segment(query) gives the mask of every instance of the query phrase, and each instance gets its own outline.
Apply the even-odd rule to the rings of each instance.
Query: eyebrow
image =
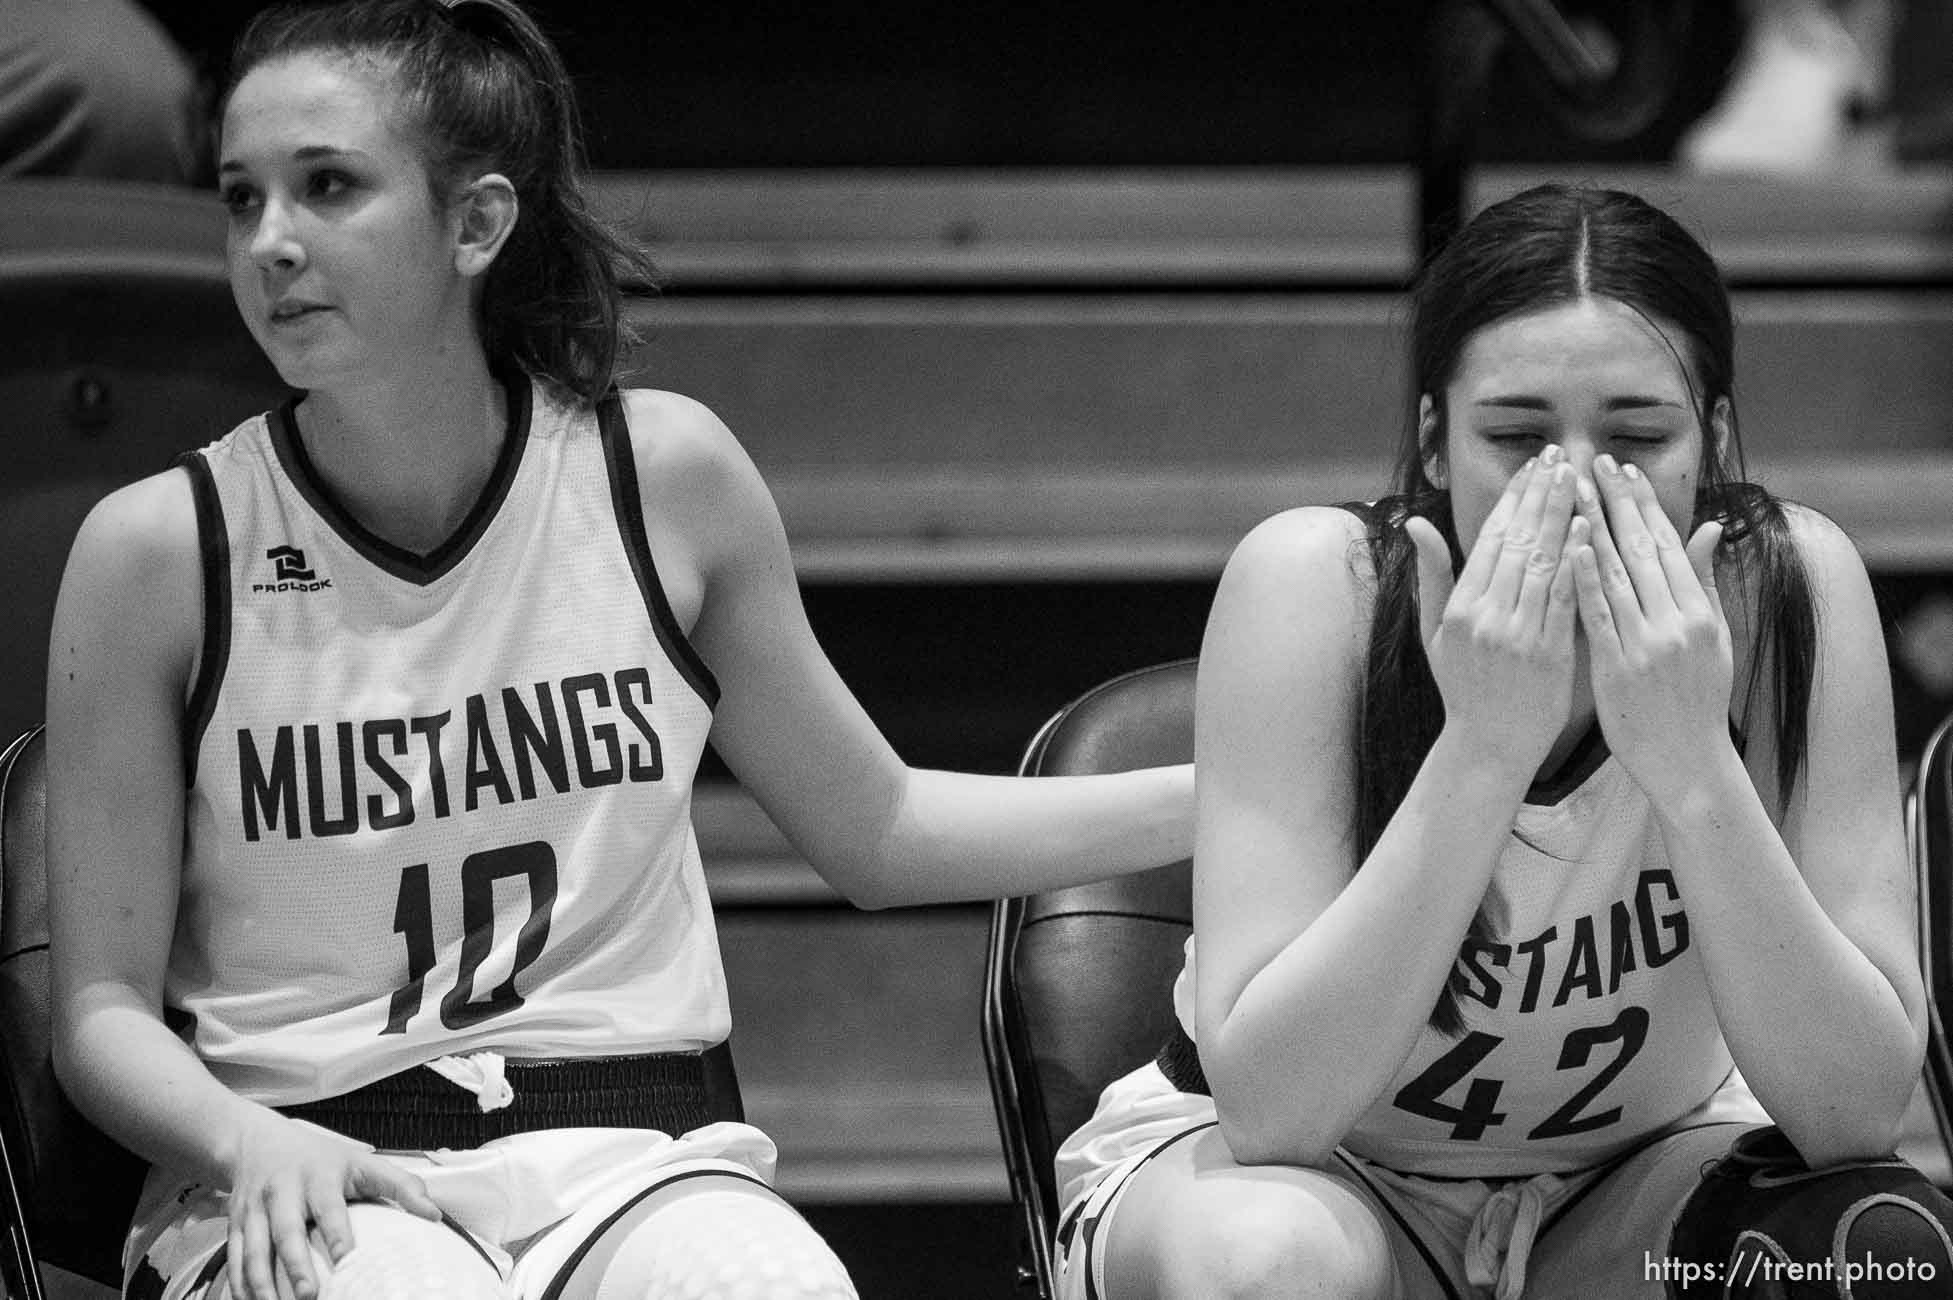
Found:
[[[1491,407],[1549,412],[1554,409],[1553,403],[1542,397],[1512,394],[1494,396],[1477,400],[1474,405],[1482,407]],[[1682,404],[1671,399],[1641,395],[1623,395],[1607,399],[1602,406],[1607,411],[1637,410],[1656,408],[1685,409]]]
[[[291,155],[294,161],[307,162],[330,158],[359,158],[365,156],[358,150],[322,145],[310,145],[299,148]],[[217,172],[221,175],[247,170],[243,164],[233,159],[226,159],[220,165]]]

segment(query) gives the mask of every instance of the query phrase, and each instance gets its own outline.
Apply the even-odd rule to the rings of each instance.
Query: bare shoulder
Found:
[[[1835,596],[1871,600],[1869,579],[1863,558],[1847,531],[1819,510],[1785,499],[1778,499],[1789,544],[1807,579],[1820,625]],[[1726,554],[1718,559],[1718,585],[1740,658],[1755,648],[1749,644],[1758,629],[1761,603],[1764,599],[1762,565],[1748,562],[1739,563]]]
[[[1333,507],[1303,507],[1282,512],[1261,522],[1242,539],[1229,559],[1213,604],[1202,660],[1233,667],[1242,679],[1273,683],[1348,678],[1365,645],[1374,585],[1364,522],[1347,510]]]
[[[199,541],[194,498],[188,472],[174,468],[118,488],[96,504],[84,520],[70,553],[70,570],[84,563],[90,574],[138,586],[197,572]]]
[[[763,499],[770,510],[770,501],[753,461],[728,426],[705,404],[680,394],[661,390],[628,389],[623,396],[642,488],[648,499],[655,497],[699,520],[710,521],[718,511],[750,508]]]
[[[119,663],[123,672],[142,659],[155,671],[172,677],[185,673],[197,650],[202,629],[200,544],[194,497],[188,472],[174,468],[117,489],[95,505],[85,519],[71,547],[57,606],[51,664]]]
[[[1815,588],[1820,592],[1836,581],[1864,581],[1867,569],[1855,543],[1841,526],[1818,510],[1795,502],[1783,501],[1783,508],[1791,539],[1810,574]]]
[[[630,389],[621,394],[639,465],[645,467],[656,466],[668,472],[723,472],[751,462],[727,425],[707,405],[679,393],[650,389]]]
[[[1817,509],[1787,500],[1779,500],[1791,549],[1803,568],[1821,621],[1834,596],[1860,593],[1869,600],[1869,579],[1864,561],[1853,540],[1840,525]],[[1734,565],[1725,560],[1718,563],[1718,585],[1723,591],[1725,610],[1741,642],[1755,630],[1760,603],[1763,599],[1761,566],[1754,564]]]
[[[672,531],[662,540],[694,557],[703,574],[756,562],[775,567],[785,554],[785,537],[776,505],[756,466],[731,430],[709,407],[691,398],[667,391],[640,389],[623,394],[643,500],[655,534],[661,527]]]
[[[1371,567],[1365,522],[1341,507],[1296,507],[1265,519],[1246,534],[1229,558],[1222,583],[1256,591],[1286,593],[1283,603],[1299,599],[1324,614],[1355,611],[1357,605],[1367,603]]]
[[[1347,552],[1367,537],[1364,522],[1350,510],[1334,506],[1303,506],[1288,509],[1264,519],[1248,532],[1237,549],[1237,554],[1283,555],[1313,563]]]

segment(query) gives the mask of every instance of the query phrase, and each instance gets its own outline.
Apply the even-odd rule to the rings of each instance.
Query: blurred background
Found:
[[[1588,84],[1556,80],[1523,32],[1526,5],[1497,0],[1380,0],[1361,5],[959,4],[584,3],[532,4],[579,78],[600,203],[652,246],[664,279],[631,307],[647,338],[629,378],[703,399],[746,441],[781,502],[815,627],[843,674],[907,758],[922,764],[1008,772],[1040,721],[1110,674],[1195,653],[1216,577],[1235,538],[1275,509],[1376,495],[1407,404],[1399,362],[1402,291],[1434,222],[1546,176],[1618,183],[1676,211],[1724,263],[1740,313],[1738,406],[1754,476],[1837,517],[1861,543],[1888,619],[1903,770],[1953,700],[1953,6],[1928,0],[1541,0],[1585,51]],[[191,129],[172,178],[92,159],[66,135],[89,96],[36,107],[36,76],[135,77],[195,117],[251,4],[0,0],[0,426],[14,450],[1,477],[0,733],[36,721],[53,585],[75,523],[100,493],[216,436],[278,395],[228,308],[207,152]],[[1015,1295],[1015,1230],[976,1033],[987,907],[856,914],[830,894],[719,768],[697,805],[735,998],[735,1047],[750,1116],[780,1139],[782,1187],[838,1245],[867,1297]],[[1905,1154],[1949,1177],[1929,1115],[1916,1107]]]

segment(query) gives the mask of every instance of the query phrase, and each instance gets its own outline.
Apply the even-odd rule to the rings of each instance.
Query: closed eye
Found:
[[[352,188],[354,183],[352,178],[343,172],[331,169],[321,169],[310,176],[308,183],[308,193],[313,197],[328,199],[339,198]]]
[[[220,187],[220,200],[225,208],[233,215],[241,214],[257,202],[258,196],[255,187],[241,182],[236,182]]]

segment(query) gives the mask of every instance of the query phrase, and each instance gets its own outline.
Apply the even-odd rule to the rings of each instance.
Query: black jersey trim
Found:
[[[305,393],[296,394],[272,412],[270,419],[273,446],[281,465],[304,499],[337,534],[366,559],[396,578],[425,587],[449,573],[468,555],[498,513],[512,486],[529,438],[532,413],[531,381],[523,373],[496,371],[505,391],[507,426],[498,456],[481,493],[451,537],[425,553],[417,553],[382,539],[358,522],[324,483],[298,435],[294,411]]]
[[[186,704],[182,743],[182,762],[186,789],[194,783],[201,742],[214,714],[231,647],[231,581],[229,540],[222,506],[208,461],[199,450],[181,454],[175,463],[187,472],[192,488],[198,534],[202,585],[203,635],[198,674]]]
[[[1527,805],[1547,807],[1556,805],[1588,781],[1612,755],[1597,717],[1553,773],[1534,781],[1523,800]],[[1747,738],[1742,728],[1732,719],[1729,724],[1730,737],[1739,755],[1746,751]]]
[[[614,1226],[647,1198],[678,1183],[702,1177],[721,1177],[749,1182],[766,1190],[777,1197],[778,1193],[762,1180],[751,1174],[731,1169],[712,1168],[681,1171],[656,1181],[634,1194],[588,1234],[558,1269],[538,1300],[559,1300],[576,1270],[587,1256]]]
[[[1590,779],[1604,764],[1611,754],[1597,717],[1589,726],[1553,772],[1534,780],[1523,799],[1526,804],[1534,806],[1555,806]]]
[[[597,405],[600,436],[608,471],[615,514],[635,578],[659,640],[669,658],[709,708],[716,708],[721,690],[713,674],[679,626],[657,572],[648,538],[632,440],[619,393],[612,389]]]

